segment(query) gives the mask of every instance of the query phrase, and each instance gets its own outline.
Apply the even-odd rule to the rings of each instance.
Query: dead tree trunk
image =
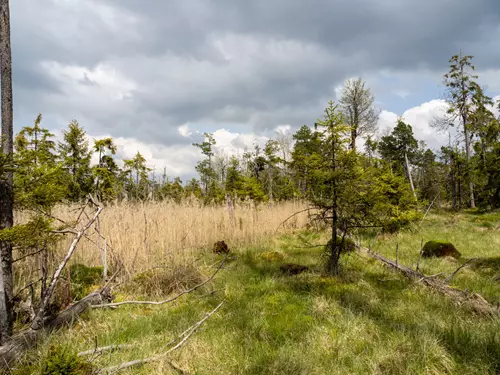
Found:
[[[2,152],[7,158],[11,158],[13,151],[13,106],[12,83],[11,45],[10,38],[10,21],[9,0],[0,0],[0,59],[1,81],[1,94]],[[6,341],[12,334],[13,321],[12,312],[13,285],[12,266],[12,247],[9,242],[3,241],[0,244],[0,261],[1,265],[0,276],[0,344]],[[5,170],[0,179],[0,230],[12,227],[13,223],[13,173]]]

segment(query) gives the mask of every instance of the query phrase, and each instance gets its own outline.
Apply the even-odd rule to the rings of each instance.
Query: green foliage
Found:
[[[147,167],[146,163],[146,159],[138,152],[133,159],[124,160],[124,172],[126,176],[128,176],[126,187],[127,192],[130,199],[140,200],[144,200],[148,198],[149,190],[149,180],[148,175],[151,169]]]
[[[79,201],[91,192],[92,186],[92,179],[90,166],[91,154],[84,129],[80,127],[77,121],[73,120],[68,126],[67,130],[63,131],[64,141],[59,143],[59,156],[63,167],[70,177],[68,189],[68,198],[73,201]]]
[[[41,364],[41,368],[40,375],[91,375],[93,371],[91,364],[78,357],[76,352],[62,346],[51,346],[46,356]]]
[[[70,270],[71,290],[72,297],[78,300],[84,297],[90,292],[89,288],[99,284],[102,280],[103,274],[103,267],[91,267],[81,264],[71,264],[69,270]]]
[[[103,138],[105,139],[95,140],[94,145],[94,152],[98,152],[98,164],[92,168],[92,174],[96,182],[96,193],[100,200],[104,202],[115,200],[121,191],[121,185],[119,177],[121,173],[113,157],[118,149],[111,138]]]
[[[39,209],[48,210],[56,204],[62,201],[67,195],[67,176],[64,169],[60,164],[56,163],[55,148],[55,142],[52,140],[53,136],[48,130],[41,127],[40,125],[42,118],[40,114],[36,119],[33,127],[24,127],[16,137],[15,142],[15,147],[14,162],[16,166],[16,172],[14,175],[14,185],[15,203],[19,208],[28,209]]]
[[[391,135],[383,136],[378,144],[378,149],[383,159],[390,162],[400,174],[406,173],[404,165],[405,161],[405,153],[411,162],[415,158],[418,147],[418,142],[414,137],[411,125],[405,123],[402,119],[398,119],[397,126],[392,130]]]
[[[42,215],[35,215],[25,224],[19,224],[12,227],[0,231],[0,241],[8,241],[21,249],[21,253],[33,250],[40,246],[46,247],[49,244],[55,243],[59,238],[59,236],[52,233],[52,220]]]

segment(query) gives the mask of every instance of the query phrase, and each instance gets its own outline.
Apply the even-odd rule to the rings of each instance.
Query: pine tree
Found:
[[[146,163],[146,159],[138,151],[133,159],[123,160],[124,164],[124,172],[129,176],[127,190],[129,194],[129,198],[133,199],[144,200],[148,198],[149,188],[149,180],[148,175],[151,169],[147,167]]]
[[[78,121],[74,120],[68,126],[67,130],[63,131],[63,142],[59,142],[59,157],[65,169],[70,176],[69,187],[69,199],[73,201],[78,201],[91,192],[92,186],[92,179],[90,165],[91,157],[91,153],[89,149],[89,144],[86,138],[86,134],[83,128],[79,126]]]
[[[96,195],[101,201],[106,202],[116,199],[121,191],[120,180],[119,181],[120,170],[113,157],[116,154],[117,148],[111,137],[94,141],[94,151],[98,156],[98,164],[92,168],[92,174],[94,178],[94,187]]]

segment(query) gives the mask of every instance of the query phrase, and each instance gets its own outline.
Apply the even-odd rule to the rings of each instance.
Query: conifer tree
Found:
[[[73,120],[68,126],[67,130],[63,131],[63,142],[59,142],[59,157],[65,169],[70,176],[69,189],[69,199],[73,201],[78,201],[91,192],[92,184],[92,179],[90,165],[91,157],[91,153],[84,129],[80,127],[77,121]]]

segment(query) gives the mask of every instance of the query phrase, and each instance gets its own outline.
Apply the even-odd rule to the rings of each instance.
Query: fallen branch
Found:
[[[122,363],[118,365],[105,368],[100,371],[101,374],[112,374],[125,369],[136,366],[144,364],[149,363],[163,359],[169,354],[182,346],[197,329],[211,316],[223,305],[224,301],[223,301],[212,310],[213,311],[207,313],[204,318],[199,321],[185,331],[179,336],[178,335],[177,340],[180,340],[175,346],[169,349],[165,352],[148,358],[143,359],[139,359],[127,362]]]
[[[70,306],[54,318],[50,319],[43,319],[41,329],[36,329],[29,328],[16,334],[8,343],[0,348],[0,373],[4,370],[10,369],[23,354],[28,350],[34,347],[45,335],[45,334],[61,327],[74,324],[82,314],[88,310],[90,306],[109,301],[111,297],[109,293],[109,288],[104,288],[99,291],[90,294],[74,304]]]
[[[135,347],[135,345],[125,344],[121,344],[119,345],[112,345],[101,347],[96,348],[80,352],[76,355],[81,356],[87,356],[91,355],[100,354],[104,352],[113,351],[123,349],[127,349]]]
[[[124,305],[161,305],[172,302],[184,295],[192,292],[196,290],[209,282],[213,279],[223,266],[227,259],[228,255],[226,256],[219,265],[213,274],[209,278],[193,287],[188,289],[181,292],[175,296],[165,300],[161,301],[138,301],[134,300],[118,302],[99,305],[91,306],[94,308],[105,308],[116,307]]]
[[[450,286],[440,280],[435,278],[438,275],[433,275],[432,277],[426,276],[403,265],[397,264],[393,261],[384,257],[381,255],[374,252],[370,252],[365,248],[361,248],[366,255],[370,257],[378,260],[387,266],[402,273],[406,277],[433,289],[449,298],[459,305],[466,305],[479,314],[492,315],[496,315],[500,313],[499,308],[491,304],[479,294],[475,293],[470,293]]]
[[[43,318],[45,314],[45,310],[48,305],[56,286],[58,280],[62,272],[76,250],[78,244],[85,233],[93,224],[97,219],[102,211],[102,207],[98,207],[93,217],[87,223],[82,229],[77,232],[68,250],[66,255],[63,260],[59,265],[53,275],[50,282],[46,292],[41,302],[39,310],[36,316],[31,325],[31,328],[35,330],[39,329],[43,327]]]

